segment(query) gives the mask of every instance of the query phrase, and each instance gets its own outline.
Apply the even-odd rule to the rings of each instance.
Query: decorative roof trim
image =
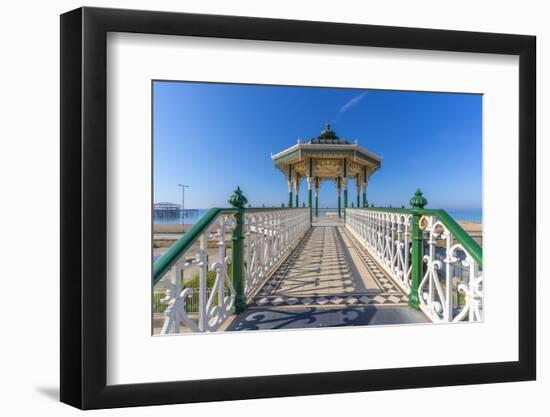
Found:
[[[275,164],[284,162],[295,158],[300,159],[301,155],[300,154],[300,149],[294,149],[294,150],[279,157],[275,158],[275,156],[272,157],[272,159]]]
[[[308,155],[323,154],[348,155],[356,162],[360,162],[356,159],[360,159],[368,162],[375,166],[379,167],[381,165],[381,161],[373,158],[361,152],[355,153],[355,150],[351,149],[312,149],[308,150],[304,150],[303,154],[306,156]]]
[[[300,146],[300,144],[296,144],[291,147],[284,150],[274,155],[271,156],[272,160],[274,160],[278,159],[283,156],[299,148]]]
[[[337,150],[344,151],[346,150],[356,152],[357,156],[363,158],[361,159],[370,160],[376,163],[382,163],[383,158],[375,154],[356,144],[333,144],[329,145],[300,143],[295,145],[272,156],[272,160],[275,162],[281,160],[281,158],[298,150],[303,151],[302,154],[307,154],[308,151],[313,150],[323,150],[328,152]]]

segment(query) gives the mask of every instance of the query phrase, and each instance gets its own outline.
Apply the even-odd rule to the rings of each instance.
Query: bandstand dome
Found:
[[[307,180],[309,192],[309,207],[312,208],[312,190],[315,190],[316,203],[318,202],[319,184],[325,180],[335,181],[338,191],[338,204],[340,216],[340,196],[342,189],[344,193],[344,208],[347,207],[347,191],[350,180],[354,182],[357,189],[357,206],[360,206],[359,195],[362,188],[362,206],[367,205],[366,190],[370,176],[381,167],[382,158],[355,143],[351,143],[347,140],[339,137],[328,123],[325,129],[318,136],[303,142],[299,141],[294,145],[272,156],[273,165],[284,174],[289,186],[289,207],[293,207],[292,191],[296,193],[296,206],[298,206],[298,196],[300,184],[303,177]],[[316,204],[315,213],[318,213],[318,204]]]

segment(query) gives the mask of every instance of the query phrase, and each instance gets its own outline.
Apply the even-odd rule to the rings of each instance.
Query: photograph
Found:
[[[0,416],[79,416],[88,409],[96,416],[158,417],[159,413],[198,417],[334,417],[343,413],[389,416],[406,413],[407,417],[544,416],[550,387],[550,360],[543,359],[550,346],[550,309],[542,302],[550,281],[543,276],[550,229],[550,148],[550,118],[542,116],[540,102],[550,103],[550,24],[542,2],[462,2],[447,8],[435,0],[376,2],[340,1],[104,0],[48,2],[32,0],[3,4],[2,122],[2,239],[4,295],[0,304],[5,325],[1,359]]]
[[[152,240],[151,333],[155,336],[214,332],[261,331],[329,328],[349,326],[417,325],[480,322],[484,321],[483,254],[483,95],[472,92],[414,91],[307,86],[245,84],[175,80],[151,80],[152,159]]]

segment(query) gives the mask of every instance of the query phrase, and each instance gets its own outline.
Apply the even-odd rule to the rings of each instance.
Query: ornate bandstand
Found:
[[[335,182],[338,195],[338,217],[342,216],[341,194],[343,189],[344,199],[343,205],[344,209],[348,207],[348,188],[350,181],[354,181],[357,191],[356,207],[368,207],[366,191],[369,178],[381,166],[382,158],[360,146],[337,136],[329,123],[319,136],[303,142],[299,140],[297,144],[272,156],[273,163],[284,175],[288,183],[289,195],[288,207],[299,207],[299,193],[301,180],[305,177],[308,188],[308,205],[312,215],[318,216],[318,200],[321,181],[327,180]],[[315,206],[313,206],[313,189],[315,193]],[[293,190],[295,194],[295,201],[293,201]],[[362,201],[359,200],[362,190]]]

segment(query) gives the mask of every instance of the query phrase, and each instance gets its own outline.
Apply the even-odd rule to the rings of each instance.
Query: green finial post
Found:
[[[410,202],[412,209],[412,253],[411,258],[412,268],[411,291],[409,295],[409,305],[415,308],[419,308],[419,285],[422,279],[423,255],[423,241],[422,230],[420,229],[419,222],[421,215],[421,210],[427,205],[427,201],[423,196],[419,188]]]
[[[410,203],[413,209],[418,209],[422,210],[428,203],[428,201],[423,196],[423,194],[420,189],[417,189],[414,196],[413,197],[410,201]]]
[[[230,205],[237,209],[244,209],[245,206],[248,202],[247,198],[244,196],[240,187],[237,187],[233,194],[228,201]]]
[[[248,201],[238,186],[234,193],[229,200],[229,202],[236,210],[235,218],[236,224],[232,236],[232,275],[233,285],[236,292],[235,311],[237,314],[245,310],[246,306],[246,301],[244,295],[244,234],[243,232],[244,208]]]

